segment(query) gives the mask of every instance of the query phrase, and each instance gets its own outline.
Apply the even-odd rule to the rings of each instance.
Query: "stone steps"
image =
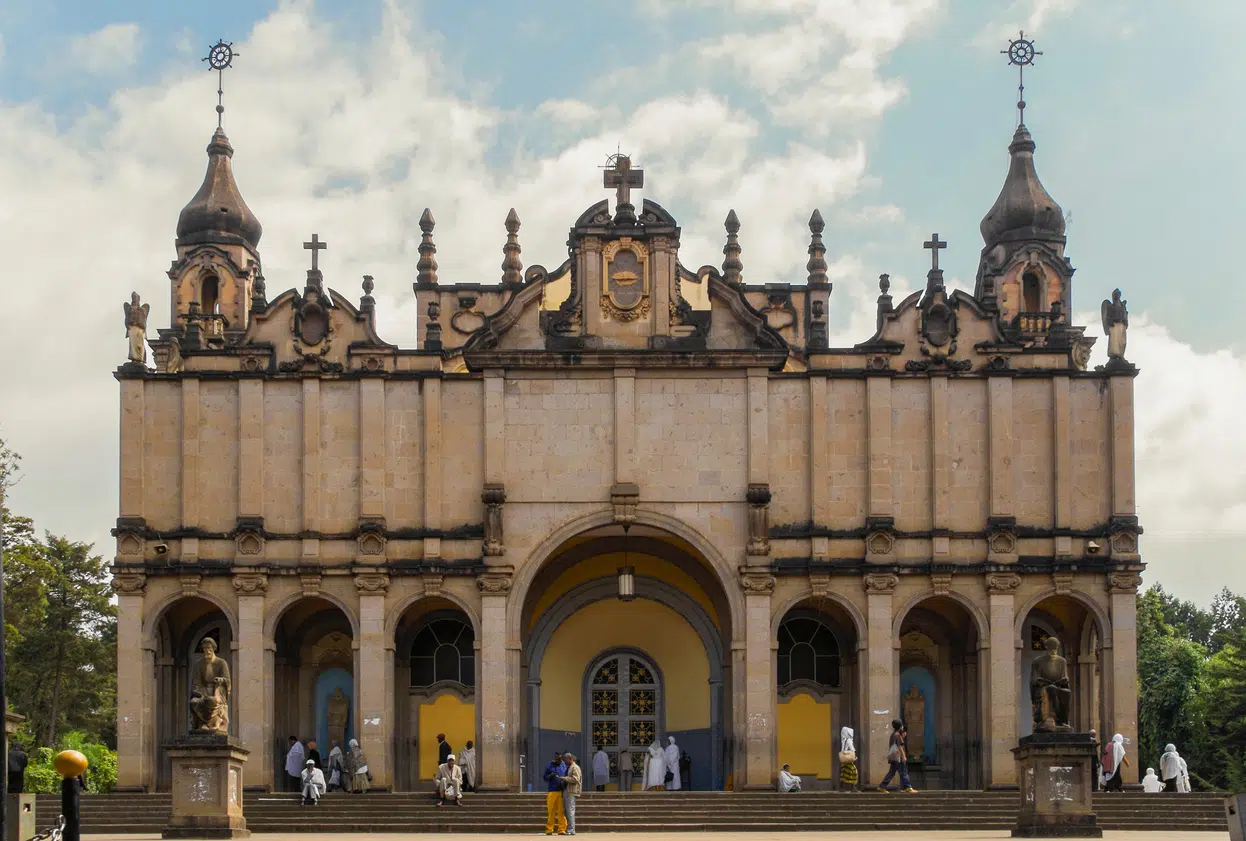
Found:
[[[687,792],[666,794],[587,793],[578,803],[578,829],[588,832],[731,832],[997,830],[1012,828],[1018,810],[1017,792],[937,792],[913,795],[866,793],[853,795],[819,791],[781,797],[774,793]],[[544,798],[541,794],[469,793],[464,807],[436,808],[429,792],[394,794],[328,795],[318,807],[301,807],[296,794],[246,794],[243,799],[248,825],[253,832],[323,832],[328,827],[351,832],[406,832],[531,833],[544,828]],[[1165,831],[1226,831],[1222,800],[1218,795],[1153,796],[1131,793],[1095,796],[1099,824],[1106,829]],[[118,794],[83,797],[82,814],[84,833],[158,833],[166,824],[172,804],[169,794]],[[49,827],[59,811],[59,797],[41,794],[38,802],[39,828]]]

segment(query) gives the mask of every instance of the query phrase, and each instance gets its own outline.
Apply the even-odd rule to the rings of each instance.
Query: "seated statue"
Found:
[[[229,719],[228,702],[231,689],[231,682],[228,664],[216,656],[217,644],[212,638],[204,638],[201,648],[203,655],[194,671],[189,705],[191,716],[191,732],[225,735],[229,729]]]
[[[1049,637],[1044,643],[1045,653],[1034,660],[1032,665],[1030,686],[1036,732],[1046,732],[1071,729],[1070,721],[1071,691],[1066,659],[1059,654],[1059,640]]]

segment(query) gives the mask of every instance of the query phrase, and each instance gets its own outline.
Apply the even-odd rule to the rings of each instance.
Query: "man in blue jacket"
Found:
[[[552,761],[546,765],[543,777],[547,784],[547,808],[546,835],[552,835],[557,831],[561,836],[567,833],[567,819],[564,811],[563,794],[564,782],[559,778],[567,774],[567,766],[562,760],[561,752],[555,752]]]

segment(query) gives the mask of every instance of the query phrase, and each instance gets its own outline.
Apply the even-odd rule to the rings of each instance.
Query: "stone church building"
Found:
[[[688,269],[676,219],[655,201],[632,202],[644,174],[619,155],[604,169],[607,194],[571,223],[565,262],[523,266],[515,211],[499,226],[500,278],[439,277],[433,216],[425,211],[413,289],[421,314],[416,348],[397,348],[375,332],[371,277],[358,299],[330,288],[318,265],[319,236],[308,241],[311,267],[295,288],[270,295],[260,256],[261,225],[233,181],[230,140],[217,129],[202,186],[178,217],[167,326],[144,331],[154,360],[121,366],[120,498],[113,583],[119,600],[118,691],[119,786],[167,791],[171,772],[163,743],[186,730],[190,672],[207,637],[232,669],[231,730],[248,748],[247,788],[283,787],[286,737],[359,739],[379,788],[427,788],[441,732],[456,750],[475,740],[483,788],[526,790],[554,750],[610,754],[613,786],[635,786],[645,747],[674,735],[695,789],[771,788],[784,761],[816,788],[837,778],[841,726],[853,727],[866,781],[883,776],[891,719],[907,721],[915,786],[972,789],[1017,785],[1012,749],[1031,729],[1028,666],[1045,639],[1057,637],[1070,664],[1074,727],[1137,738],[1135,596],[1141,572],[1135,511],[1133,367],[1121,357],[1088,371],[1092,338],[1068,322],[1073,283],[1062,211],[1036,178],[1031,133],[1018,127],[1002,192],[981,223],[984,244],[973,294],[945,288],[935,234],[926,288],[896,301],[881,277],[876,332],[850,347],[829,347],[827,321],[832,304],[820,213],[810,218],[806,283],[763,283],[743,268],[736,214],[728,215],[722,265]],[[329,730],[329,698],[340,691],[350,706],[345,730]]]

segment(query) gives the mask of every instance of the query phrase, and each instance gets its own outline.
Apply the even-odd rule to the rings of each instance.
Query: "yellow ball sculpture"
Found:
[[[85,772],[88,766],[87,758],[81,752],[74,750],[65,750],[56,755],[53,760],[54,769],[64,778],[76,778]]]

